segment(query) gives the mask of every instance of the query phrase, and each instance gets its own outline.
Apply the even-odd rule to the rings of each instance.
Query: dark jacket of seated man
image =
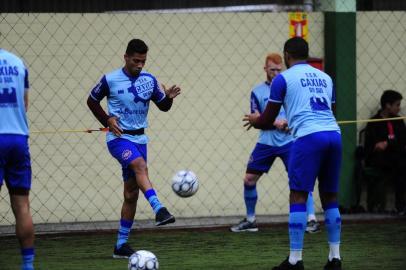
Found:
[[[385,171],[390,170],[395,166],[405,161],[406,159],[406,127],[403,120],[388,120],[390,121],[374,122],[368,123],[365,134],[365,138],[366,166],[373,167],[379,168]],[[378,113],[371,119],[383,119],[379,110]]]

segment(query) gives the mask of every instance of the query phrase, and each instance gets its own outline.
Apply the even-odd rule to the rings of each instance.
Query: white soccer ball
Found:
[[[189,197],[195,194],[199,188],[199,184],[197,176],[191,171],[187,170],[182,170],[180,171],[179,171],[173,176],[172,181],[172,188],[175,193],[179,196],[182,197]]]
[[[155,270],[159,269],[159,265],[157,257],[151,252],[149,251],[143,250],[139,250],[133,254],[129,257],[128,268],[128,270]]]

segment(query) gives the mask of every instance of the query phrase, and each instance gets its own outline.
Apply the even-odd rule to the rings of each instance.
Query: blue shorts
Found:
[[[285,166],[286,170],[288,170],[288,164],[290,153],[292,143],[289,143],[280,147],[277,147],[259,143],[258,142],[253,150],[247,165],[247,173],[267,173],[270,169],[274,161],[277,157],[281,158]]]
[[[131,177],[135,177],[135,173],[129,167],[130,163],[137,158],[142,157],[147,163],[147,144],[138,144],[130,141],[126,139],[118,138],[108,142],[107,143],[108,148],[111,155],[118,160],[122,167],[122,172],[123,180],[126,181]]]
[[[0,134],[0,186],[2,185],[4,179],[9,191],[15,189],[30,190],[32,177],[31,164],[28,141],[28,136],[23,135],[9,134]]]
[[[291,150],[291,155],[289,163],[289,169],[288,173],[290,190],[301,191],[313,191],[316,178],[318,178],[320,191],[329,192],[337,192],[338,190],[340,166],[341,166],[342,151],[341,136],[339,132],[333,131],[323,131],[314,133],[298,138],[293,144]]]

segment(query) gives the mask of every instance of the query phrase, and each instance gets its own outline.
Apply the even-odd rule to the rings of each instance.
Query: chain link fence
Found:
[[[150,178],[157,190],[162,202],[178,217],[210,217],[243,215],[245,211],[242,183],[246,163],[257,138],[257,131],[246,132],[242,125],[242,116],[249,111],[250,88],[265,79],[263,67],[265,57],[268,52],[281,52],[284,41],[289,37],[288,12],[212,12],[208,13],[167,13],[61,14],[0,14],[1,47],[16,53],[24,59],[30,71],[30,106],[28,114],[31,132],[30,141],[33,175],[33,186],[31,194],[31,206],[35,223],[97,222],[118,220],[122,201],[121,167],[107,152],[104,133],[64,132],[100,127],[85,104],[90,90],[103,74],[123,65],[123,56],[128,41],[136,37],[145,40],[150,48],[145,69],[156,75],[159,81],[167,85],[178,84],[182,87],[182,94],[175,101],[171,111],[164,114],[151,105],[147,133],[150,138],[148,158]],[[402,76],[406,67],[403,45],[406,38],[403,12],[357,12],[357,110],[358,118],[367,118],[376,110],[382,90],[392,88],[404,93],[405,80]],[[288,196],[287,175],[282,164],[278,159],[268,175],[263,176],[258,185],[259,196],[257,214],[285,214],[288,210]],[[189,169],[196,173],[200,181],[200,189],[194,197],[184,199],[175,196],[170,187],[172,174],[181,169]],[[323,12],[308,13],[310,56],[323,58],[324,45],[323,24]],[[141,220],[154,218],[146,199],[140,196],[136,219]],[[9,225],[15,222],[8,204],[2,203],[0,207],[0,225]],[[8,200],[7,190],[3,188],[0,193],[1,201]],[[316,206],[319,211],[320,205],[316,193]]]
[[[368,119],[377,112],[380,107],[380,97],[384,90],[391,89],[396,90],[406,96],[406,79],[404,75],[406,71],[406,53],[404,46],[406,39],[406,26],[405,22],[406,16],[406,12],[358,12],[356,29],[357,33],[357,114],[357,118],[362,119]],[[401,113],[405,113],[406,105],[403,101]],[[358,129],[365,127],[365,124],[358,125]]]

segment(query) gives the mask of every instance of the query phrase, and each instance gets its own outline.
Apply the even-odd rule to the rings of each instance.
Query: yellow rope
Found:
[[[406,117],[395,117],[393,118],[388,118],[376,119],[358,120],[349,120],[337,121],[338,124],[344,124],[361,123],[378,122],[386,121],[391,120],[402,120],[406,119]]]
[[[46,130],[32,131],[29,133],[34,134],[44,134],[65,133],[82,133],[103,132],[107,132],[109,128],[100,128],[98,129],[89,129],[81,130],[77,129],[67,130]],[[360,123],[379,122],[391,120],[405,120],[406,118],[405,116],[402,117],[386,118],[378,119],[374,119],[354,120],[345,120],[337,121],[337,123],[341,125],[348,124]]]
[[[108,130],[108,128],[100,128],[98,129],[94,129],[78,130],[80,129],[74,130],[46,130],[32,131],[29,133],[34,134],[46,134],[63,133],[89,133],[102,131],[103,132],[107,132]]]

